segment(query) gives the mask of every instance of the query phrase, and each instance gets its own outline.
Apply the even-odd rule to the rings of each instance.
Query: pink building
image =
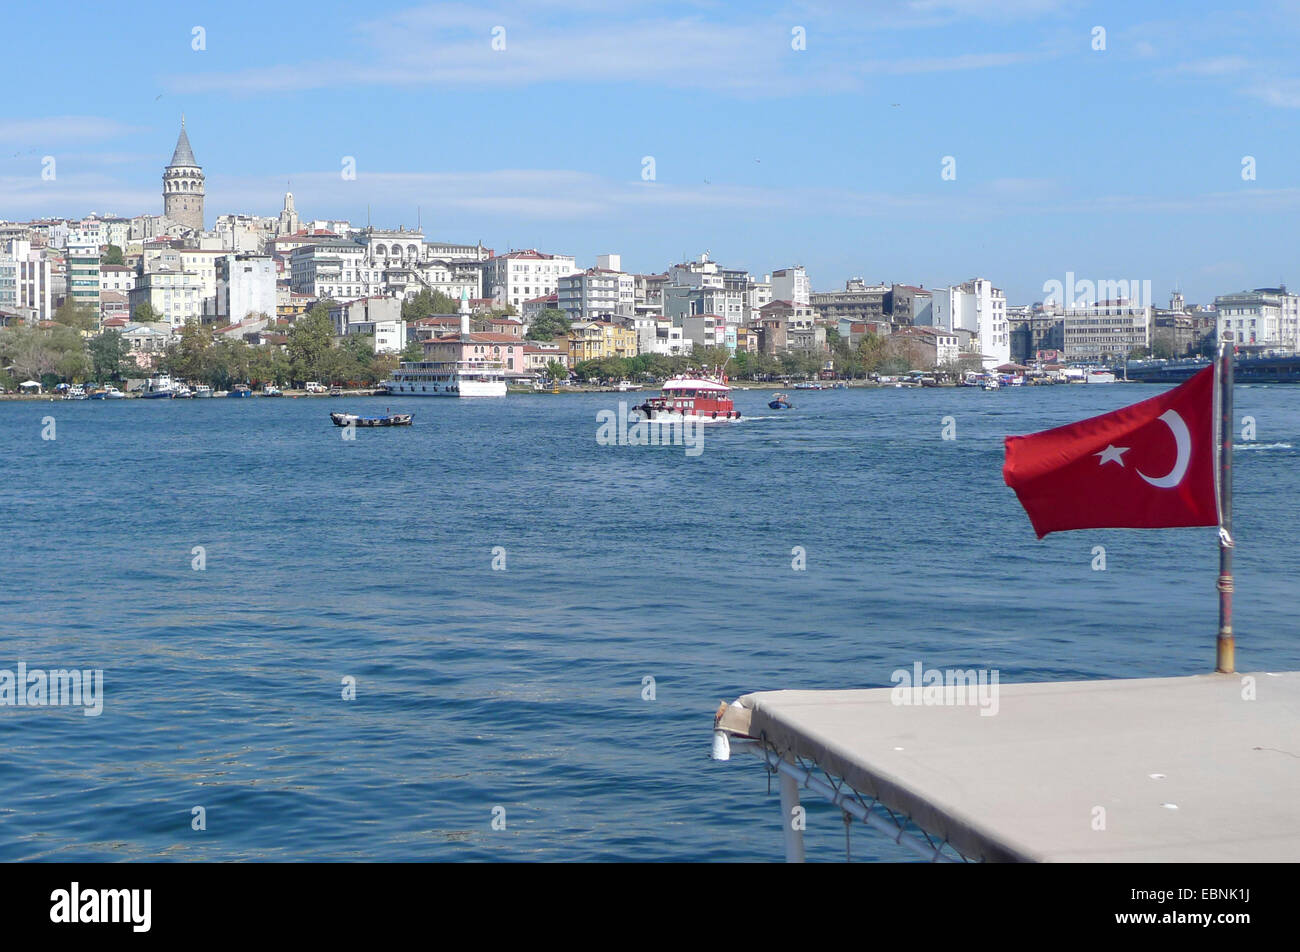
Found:
[[[466,335],[437,337],[423,341],[425,361],[485,363],[499,363],[508,375],[522,374],[525,370],[524,341],[514,335],[495,333],[473,333]]]

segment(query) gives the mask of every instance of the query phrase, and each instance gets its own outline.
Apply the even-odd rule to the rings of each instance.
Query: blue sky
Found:
[[[175,143],[182,111],[208,182],[207,222],[224,212],[277,213],[288,180],[304,217],[344,217],[381,226],[415,225],[417,205],[430,238],[571,253],[588,266],[599,253],[618,252],[630,270],[655,271],[700,251],[757,273],[803,263],[817,289],[838,288],[847,277],[939,285],[984,275],[1006,290],[1011,304],[1039,301],[1049,279],[1150,280],[1158,303],[1178,281],[1191,301],[1288,279],[1299,286],[1293,223],[1300,211],[1300,4],[1265,0],[1229,10],[1211,3],[1090,3],[1067,0],[884,0],[853,3],[492,1],[420,5],[282,0],[276,3],[139,3],[128,8],[17,5],[6,11],[9,94],[0,108],[0,219],[161,212],[160,175]],[[56,158],[56,180],[41,180],[41,159]],[[356,158],[356,180],[340,175],[345,156]],[[955,158],[956,179],[941,178],[944,156]],[[645,156],[654,157],[654,182],[641,178]],[[1241,177],[1245,156],[1255,159],[1255,180]],[[1093,50],[1095,27],[1105,29],[1105,50]],[[505,49],[491,48],[496,27],[504,27]],[[194,50],[194,27],[202,27],[205,49]],[[806,35],[806,49],[793,49],[796,27]]]

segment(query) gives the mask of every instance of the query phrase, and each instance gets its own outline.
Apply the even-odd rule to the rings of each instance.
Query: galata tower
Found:
[[[193,154],[182,116],[182,126],[172,159],[163,174],[164,216],[197,232],[204,231],[204,175]]]

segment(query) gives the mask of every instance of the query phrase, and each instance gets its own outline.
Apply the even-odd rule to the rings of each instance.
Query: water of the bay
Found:
[[[64,708],[0,707],[0,859],[491,860],[771,860],[781,858],[780,812],[757,760],[709,761],[711,717],[719,702],[756,689],[889,686],[892,671],[913,666],[997,668],[1003,681],[1185,675],[1214,667],[1217,553],[1214,529],[1082,531],[1037,540],[1001,474],[1003,438],[1093,415],[1159,392],[1159,386],[1084,386],[1014,390],[894,389],[794,393],[794,411],[768,411],[769,391],[736,392],[742,423],[709,428],[699,457],[678,447],[598,446],[596,414],[636,395],[513,395],[501,400],[293,399],[0,403],[3,667],[103,669],[103,715]],[[1293,594],[1300,567],[1300,388],[1238,386],[1236,416],[1255,418],[1255,440],[1235,454],[1238,668],[1245,671],[1300,669]],[[842,857],[845,833],[838,811],[808,801],[809,858]],[[329,423],[328,410],[380,411],[414,411],[413,428],[357,431],[353,442]],[[854,859],[911,858],[865,831],[853,839]],[[954,417],[956,440],[941,439],[945,416]],[[1105,546],[1106,570],[1094,571],[1096,545]],[[343,700],[345,678],[355,678],[356,700]]]

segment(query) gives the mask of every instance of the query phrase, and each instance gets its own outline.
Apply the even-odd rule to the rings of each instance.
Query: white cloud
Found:
[[[0,140],[6,147],[15,148],[21,146],[48,147],[71,142],[97,141],[121,137],[136,131],[133,126],[111,119],[94,116],[67,115],[22,119],[0,119]]]
[[[647,13],[607,12],[600,16],[577,14],[565,4],[564,15],[540,17],[536,4],[507,3],[491,10],[456,3],[418,8],[360,23],[353,31],[360,39],[360,49],[330,60],[274,65],[227,72],[189,73],[168,78],[169,89],[184,93],[224,92],[238,94],[327,88],[349,84],[467,88],[528,85],[550,82],[643,83],[659,87],[700,89],[737,94],[782,94],[859,89],[863,72],[910,73],[988,68],[1028,61],[1040,53],[976,53],[860,64],[857,58],[881,26],[874,17],[864,21],[858,11],[834,11],[835,5],[815,5],[776,16],[715,19],[700,13],[667,15],[646,4]],[[961,3],[940,5],[947,14],[974,15],[983,4]],[[808,49],[795,52],[790,45],[795,24],[806,28]],[[882,14],[916,12],[912,4],[892,3],[881,9]],[[493,30],[503,28],[505,49],[493,49]],[[1055,6],[1024,0],[1025,9]]]

